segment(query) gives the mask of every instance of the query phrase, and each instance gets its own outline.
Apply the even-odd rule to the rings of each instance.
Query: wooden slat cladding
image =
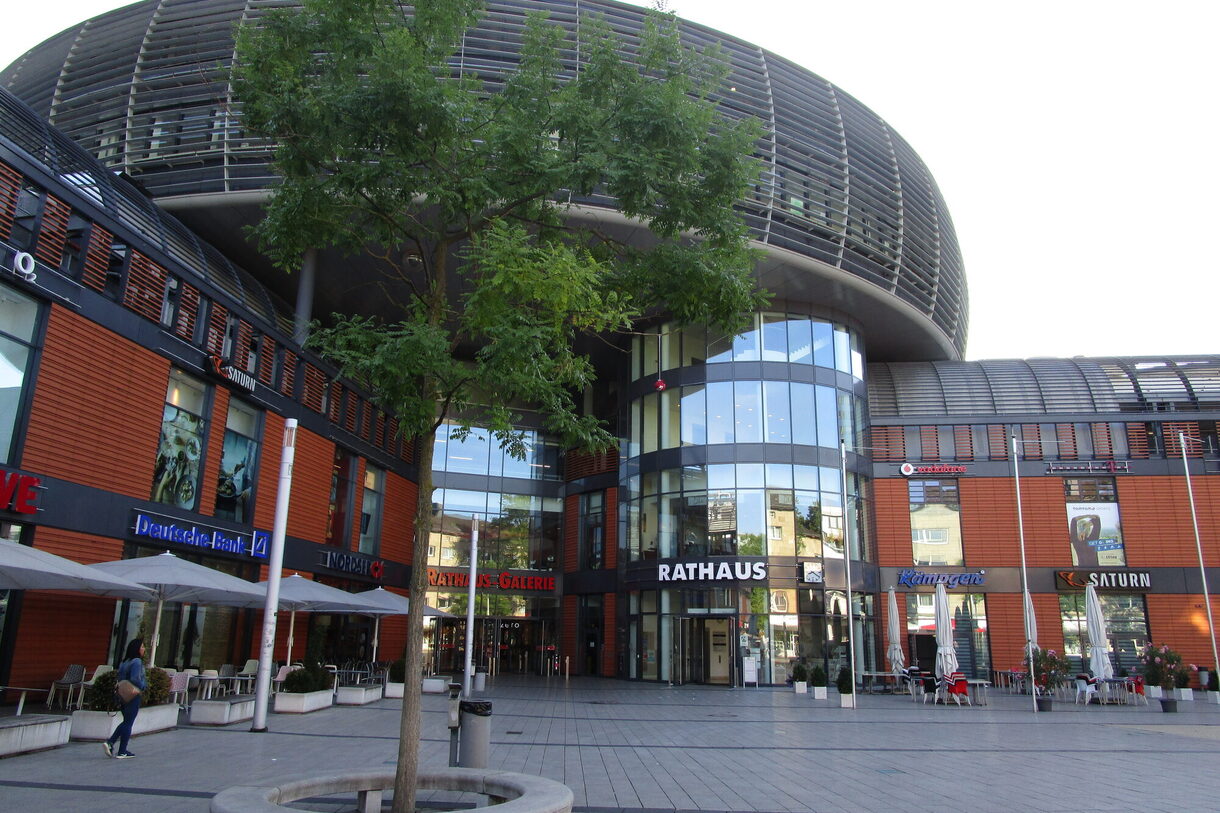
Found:
[[[1198,421],[1166,421],[1161,424],[1165,447],[1165,457],[1170,458],[1181,458],[1183,451],[1178,435],[1182,433],[1186,436],[1185,451],[1186,457],[1202,458],[1204,451],[1204,447],[1200,440],[1200,428]]]
[[[11,236],[19,197],[22,184],[22,175],[5,163],[0,162],[0,237],[6,239]]]
[[[414,514],[418,492],[418,485],[392,472],[387,472],[385,483],[385,498],[383,502],[383,510],[381,540],[381,555],[391,560],[407,563],[412,562],[414,543],[413,536],[415,524]]]
[[[617,566],[618,536],[619,525],[614,519],[618,514],[618,488],[607,488],[605,494],[605,502],[604,513],[605,517],[604,526],[605,543],[604,564],[605,569],[614,570]],[[605,629],[612,629],[612,626]]]
[[[953,436],[955,459],[959,461],[974,461],[973,439],[971,427],[958,425],[953,427]]]
[[[1062,460],[1077,460],[1078,454],[1075,428],[1073,424],[1056,424],[1056,456]]]
[[[939,449],[939,438],[938,427],[934,426],[920,426],[919,433],[921,448],[920,459],[926,461],[939,461],[941,457]]]
[[[987,426],[988,448],[989,458],[992,460],[1008,460],[1010,455],[1010,444],[1004,425],[1000,425],[992,424]]]
[[[45,197],[44,210],[34,252],[37,258],[52,268],[59,269],[63,259],[63,253],[67,237],[67,231],[71,213],[71,206],[48,194]]]
[[[1093,448],[1093,454],[1095,459],[1114,459],[1114,450],[1110,427],[1109,423],[1095,423],[1090,426]]]
[[[573,572],[579,569],[578,548],[580,521],[580,495],[567,495],[564,500],[562,567],[564,572]]]
[[[92,227],[84,264],[84,270],[82,276],[82,282],[89,287],[100,292],[106,290],[113,234],[95,223]]]
[[[238,320],[236,345],[232,354],[234,365],[244,371],[250,371],[251,352],[253,339],[253,328],[246,320]]]
[[[218,356],[224,356],[224,348],[228,325],[228,310],[217,302],[211,302],[205,346],[206,351]]]
[[[611,449],[603,452],[594,454],[570,450],[565,454],[564,469],[565,480],[570,481],[589,476],[617,471],[619,461],[617,450]]]
[[[270,336],[264,335],[259,347],[259,358],[258,378],[260,382],[269,387],[274,387],[275,358],[276,344]]]
[[[870,430],[871,434],[869,444],[872,448],[872,456],[874,460],[884,462],[901,462],[906,460],[905,439],[905,434],[902,427],[873,426]]]
[[[1147,459],[1149,455],[1149,449],[1147,429],[1144,423],[1129,422],[1125,425],[1127,436],[1129,455],[1135,459]]]
[[[1148,615],[1148,631],[1151,638],[1159,644],[1167,645],[1180,654],[1185,663],[1212,664],[1213,653],[1206,634],[1208,627],[1207,609],[1204,605],[1203,596],[1199,594],[1166,595],[1150,594],[1146,596]],[[1220,597],[1211,594],[1211,607],[1213,619],[1220,617]],[[1199,688],[1198,675],[1191,672],[1191,687]]]
[[[193,343],[201,300],[199,291],[189,284],[181,283],[181,291],[176,318],[174,324],[174,334],[186,341]]]
[[[617,668],[617,656],[618,636],[612,633],[617,629],[617,594],[609,593],[603,596],[603,638],[601,672],[602,676],[615,676]]]
[[[124,300],[124,305],[147,319],[159,322],[161,318],[165,292],[166,271],[140,253],[132,251]]]
[[[284,395],[289,397],[293,397],[295,391],[296,377],[298,365],[298,356],[291,351],[285,350],[283,356],[283,360],[279,391]]]
[[[304,365],[304,381],[302,397],[302,404],[315,412],[322,413],[324,408],[327,381],[324,373],[317,367],[305,361]]]
[[[287,531],[289,535],[319,543],[324,542],[326,538],[333,466],[335,454],[335,444],[308,431],[298,429],[294,465],[294,475]],[[259,479],[266,488],[268,503],[275,504],[276,477],[263,477]],[[260,491],[260,501],[264,497]]]
[[[170,362],[66,309],[51,307],[46,342],[29,419],[23,465],[46,475],[141,499],[150,495]],[[116,416],[122,416],[124,431],[114,432]],[[64,443],[72,443],[72,454],[65,454]]]
[[[1039,424],[1021,424],[1020,429],[1020,438],[1021,442],[1018,449],[1019,459],[1030,460],[1042,460],[1045,453],[1043,447]]]
[[[571,658],[577,674],[584,674],[584,659],[580,657],[577,648],[577,629],[579,622],[579,606],[578,595],[566,595],[562,597],[560,626],[562,631],[559,643],[559,658],[561,664],[565,657]]]

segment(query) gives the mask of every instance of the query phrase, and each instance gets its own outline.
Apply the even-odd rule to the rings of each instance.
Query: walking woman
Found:
[[[117,672],[116,681],[128,680],[141,691],[121,705],[122,722],[103,745],[107,756],[122,759],[130,758],[136,756],[127,749],[134,722],[140,709],[142,693],[147,687],[145,668],[142,660],[145,650],[142,639],[136,638],[129,642],[122,662]]]

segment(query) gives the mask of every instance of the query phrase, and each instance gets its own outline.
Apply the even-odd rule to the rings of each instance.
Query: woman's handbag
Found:
[[[118,681],[115,685],[115,691],[125,705],[141,693],[140,689],[134,685],[131,681],[125,679]]]

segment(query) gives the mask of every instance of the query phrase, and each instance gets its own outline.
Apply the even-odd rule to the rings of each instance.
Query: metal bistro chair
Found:
[[[188,673],[184,671],[182,672],[177,672],[170,677],[169,692],[169,698],[170,702],[176,702],[180,709],[188,711],[190,707],[189,690],[190,681],[192,676]]]
[[[59,689],[66,693],[66,698],[61,698],[60,704],[65,708],[71,707],[75,690],[79,689],[83,692],[85,672],[85,666],[78,664],[73,664],[68,666],[63,676],[51,684],[46,704],[49,709],[52,705]]]
[[[97,678],[109,672],[113,671],[113,667],[108,664],[101,664],[97,666],[90,679],[83,681],[77,696],[77,708],[82,710],[84,694],[87,690],[92,687]]]

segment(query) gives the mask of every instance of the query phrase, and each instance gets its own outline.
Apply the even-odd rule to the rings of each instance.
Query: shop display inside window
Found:
[[[205,397],[205,386],[176,370],[171,372],[153,478],[152,500],[186,509],[194,509],[196,505],[204,434],[204,421],[202,417]]]

